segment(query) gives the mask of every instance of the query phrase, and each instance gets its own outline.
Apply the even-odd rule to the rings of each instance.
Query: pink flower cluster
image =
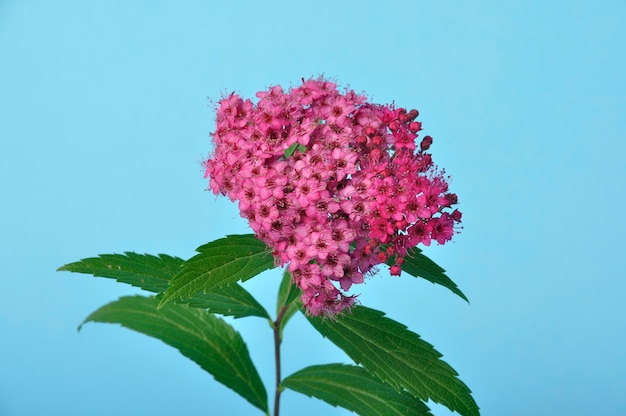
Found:
[[[416,120],[419,111],[367,103],[366,98],[349,89],[342,95],[333,82],[320,78],[306,81],[285,93],[279,85],[256,94],[259,100],[256,105],[249,99],[244,100],[234,93],[222,99],[217,110],[216,131],[212,134],[215,146],[214,153],[205,163],[211,189],[239,202],[240,211],[258,237],[272,248],[277,264],[287,265],[293,280],[303,291],[302,300],[309,314],[331,316],[352,305],[356,298],[343,293],[354,284],[361,283],[374,266],[392,259],[391,275],[399,275],[406,251],[418,244],[430,245],[432,239],[442,245],[453,237],[455,225],[461,220],[461,212],[450,207],[458,202],[456,195],[449,192],[444,172],[434,166],[428,150],[432,142],[431,136],[425,136],[417,147],[416,140],[422,124]]]

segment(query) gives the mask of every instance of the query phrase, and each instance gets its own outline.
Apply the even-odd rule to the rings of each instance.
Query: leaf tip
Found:
[[[455,291],[455,293],[469,304],[470,304],[470,302],[466,295],[459,289],[457,287],[457,291]]]
[[[157,305],[156,309],[159,310],[160,310],[169,303],[173,302],[172,301],[171,296],[167,296],[167,294],[163,294],[165,295],[162,297]]]

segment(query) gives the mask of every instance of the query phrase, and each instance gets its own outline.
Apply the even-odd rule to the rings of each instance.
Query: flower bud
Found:
[[[430,136],[425,136],[421,143],[420,142],[420,147],[422,151],[425,151],[429,149],[433,141],[432,137]]]
[[[412,121],[409,125],[409,130],[414,133],[415,133],[421,130],[421,124],[420,122]]]

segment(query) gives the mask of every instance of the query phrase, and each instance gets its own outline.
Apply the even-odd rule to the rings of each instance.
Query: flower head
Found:
[[[375,266],[393,257],[395,261],[389,272],[399,276],[404,257],[418,244],[429,245],[433,239],[441,245],[451,240],[462,214],[451,207],[457,203],[457,195],[448,191],[447,177],[434,166],[429,150],[434,140],[430,136],[418,137],[423,125],[417,120],[418,111],[371,103],[353,91],[339,92],[335,83],[320,78],[304,80],[301,85],[285,92],[279,85],[258,93],[256,104],[233,93],[222,99],[217,109],[216,130],[212,133],[214,152],[205,163],[206,174],[210,179],[210,189],[239,202],[240,211],[258,237],[271,247],[278,265],[287,265],[295,284],[302,288],[302,301],[309,314],[333,315],[353,305],[356,298],[346,293],[352,285],[362,283]]]

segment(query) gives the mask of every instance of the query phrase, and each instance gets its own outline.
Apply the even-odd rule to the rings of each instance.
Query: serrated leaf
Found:
[[[171,281],[160,302],[159,307],[180,299],[192,296],[199,292],[208,292],[221,287],[227,286],[240,280],[245,281],[268,269],[275,267],[274,260],[270,249],[253,235],[230,235],[225,238],[219,239],[204,245],[196,249],[199,253],[184,263],[180,271]]]
[[[250,316],[256,316],[267,319],[271,321],[271,317],[265,309],[250,293],[237,283],[233,283],[225,287],[216,289],[211,292],[205,293],[197,293],[180,303],[188,303],[189,306],[206,309],[210,312],[238,318]]]
[[[96,258],[88,258],[62,266],[57,270],[91,274],[98,277],[112,278],[119,282],[126,283],[144,290],[156,293],[162,293],[168,288],[170,280],[181,270],[184,260],[163,254],[157,256],[127,252],[123,254],[110,254],[100,255]],[[191,306],[207,309],[213,313],[217,313],[238,318],[248,316],[257,316],[270,319],[269,314],[256,300],[253,296],[239,285],[235,283],[208,293],[198,293],[190,298],[186,298],[182,303],[187,303]]]
[[[427,405],[404,391],[399,392],[385,384],[361,367],[339,364],[327,364],[308,367],[293,374],[283,380],[282,386],[306,395],[320,399],[333,406],[339,406],[356,413],[361,416],[432,416]]]
[[[159,293],[165,291],[169,284],[169,280],[180,271],[184,260],[163,254],[156,256],[145,254],[139,254],[131,252],[126,252],[122,254],[105,254],[98,257],[81,259],[77,262],[67,264],[57,269],[57,271],[66,271],[89,274],[94,276],[112,278],[120,282],[129,284],[151,292]]]
[[[470,389],[459,379],[456,371],[439,357],[443,356],[415,333],[408,330],[406,326],[384,316],[383,312],[361,306],[355,306],[348,312],[338,315],[331,320],[312,316],[307,316],[312,325],[324,336],[340,348],[352,359],[373,374],[399,391],[405,389],[414,396],[424,401],[431,400],[442,404],[464,416],[479,416],[479,409],[472,397]]]
[[[451,291],[456,294],[469,303],[469,300],[453,281],[445,274],[445,270],[438,265],[433,261],[422,253],[421,249],[415,247],[408,250],[408,254],[404,258],[404,262],[401,266],[403,271],[415,277],[421,277],[435,284],[441,285],[447,288]],[[386,263],[390,266],[394,264],[394,258],[390,258]]]
[[[133,330],[158,339],[175,348],[202,368],[214,376],[216,380],[235,391],[256,407],[268,413],[267,393],[255,367],[251,360],[246,346],[239,333],[221,319],[205,311],[184,305],[172,304],[157,310],[157,299],[140,296],[129,296],[105,305],[87,317],[81,326],[88,322],[116,323]]]

